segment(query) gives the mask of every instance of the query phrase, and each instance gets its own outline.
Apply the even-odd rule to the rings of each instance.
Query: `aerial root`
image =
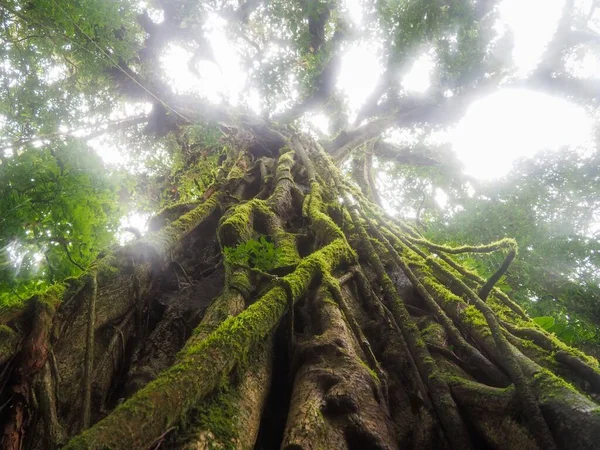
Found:
[[[417,327],[412,320],[394,286],[370,240],[369,236],[362,223],[356,208],[348,208],[354,226],[362,242],[365,251],[383,289],[388,306],[393,314],[405,340],[430,397],[445,434],[451,446],[467,449],[472,447],[466,427],[453,400],[448,386],[440,377],[434,361],[429,353]],[[344,195],[344,202],[346,206],[355,204],[348,195]]]
[[[44,442],[45,448],[51,449],[58,448],[66,443],[67,439],[67,434],[59,422],[57,414],[56,395],[56,387],[57,381],[53,379],[50,361],[47,361],[37,375],[34,384],[36,396],[42,415],[44,423]]]
[[[510,265],[516,256],[517,252],[517,245],[514,239],[510,239],[506,238],[489,244],[473,246],[474,245],[468,245],[456,247],[451,247],[432,243],[425,239],[419,239],[407,237],[410,242],[421,245],[435,252],[449,254],[474,253],[490,253],[499,250],[508,249],[508,253],[500,267],[496,271],[484,284],[478,292],[480,298],[485,301],[495,285],[508,269]]]
[[[383,370],[379,362],[375,356],[368,340],[364,334],[353,313],[346,301],[340,285],[340,280],[327,280],[326,284],[333,298],[336,302],[352,331],[356,340],[359,344],[367,361],[368,366],[376,373],[380,382],[383,395],[386,400],[388,399],[388,384],[387,375]]]
[[[94,269],[90,274],[91,293],[89,294],[87,316],[87,326],[86,347],[84,365],[83,385],[82,420],[82,429],[86,429],[89,427],[91,418],[91,396],[93,376],[94,346],[96,307],[96,300],[98,287],[96,271]]]
[[[571,368],[576,373],[584,379],[590,382],[592,388],[596,393],[600,393],[600,372],[598,369],[594,368],[581,359],[574,355],[565,351],[557,351],[554,356],[557,361]]]
[[[429,289],[422,284],[414,273],[385,236],[365,217],[365,220],[370,223],[376,237],[383,242],[396,263],[402,270],[410,281],[416,291],[420,294],[428,308],[433,312],[438,321],[442,324],[452,343],[468,365],[482,371],[495,385],[504,386],[508,384],[506,376],[493,365],[483,354],[464,339],[459,331],[440,305],[439,292],[429,287]],[[400,245],[400,241],[396,239],[396,243]],[[394,238],[393,233],[390,237]]]
[[[393,450],[397,448],[392,425],[386,403],[379,393],[377,375],[362,363],[357,352],[361,351],[340,309],[327,288],[321,287],[315,296],[309,299],[312,317],[309,334],[299,345],[305,355],[296,373],[287,423],[281,448],[285,449],[308,448],[376,448]]]
[[[200,403],[188,414],[191,425],[185,434],[192,437],[183,446],[183,450],[207,450],[215,448],[227,448],[232,447],[246,449],[254,446],[259,430],[262,415],[272,381],[273,349],[274,339],[272,335],[254,351],[252,360],[246,365],[239,366],[232,380],[222,388]]]
[[[483,315],[488,325],[500,356],[500,362],[515,385],[529,424],[529,430],[541,447],[545,449],[553,449],[557,447],[547,424],[542,414],[534,394],[514,354],[517,350],[509,343],[504,335],[498,320],[490,306],[486,303],[461,280],[454,276],[454,281]],[[429,258],[430,264],[438,270],[451,276],[438,262],[433,259]]]

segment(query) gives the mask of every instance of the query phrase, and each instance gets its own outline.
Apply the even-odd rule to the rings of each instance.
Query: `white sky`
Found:
[[[503,24],[511,30],[515,41],[515,45],[512,56],[518,70],[517,74],[522,76],[534,69],[548,42],[553,36],[565,2],[564,0],[505,0],[499,5],[500,23],[495,28],[502,28]]]
[[[148,221],[152,214],[146,213],[132,212],[126,216],[121,219],[120,229],[117,233],[117,239],[121,245],[134,239],[135,239],[135,235],[128,231],[123,231],[123,228],[135,228],[143,235],[147,232],[148,226]]]
[[[364,41],[355,44],[344,52],[341,65],[340,73],[337,83],[337,87],[345,93],[348,99],[349,117],[350,122],[353,123],[359,109],[365,100],[372,92],[380,76],[384,70],[378,56],[378,52],[381,48],[381,43],[369,41]]]
[[[572,104],[565,100],[557,99],[541,93],[516,89],[504,89],[475,102],[471,105],[462,121],[451,134],[450,138],[454,148],[466,165],[465,169],[468,174],[480,179],[488,179],[505,174],[510,170],[513,161],[519,157],[533,156],[537,151],[544,149],[557,149],[563,146],[588,147],[594,145],[591,141],[592,121],[583,109]]]

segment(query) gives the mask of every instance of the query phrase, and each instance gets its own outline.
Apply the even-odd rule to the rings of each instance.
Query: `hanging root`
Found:
[[[191,436],[186,443],[177,447],[186,450],[206,450],[216,448],[252,448],[258,435],[262,412],[265,406],[272,379],[273,345],[272,335],[254,351],[246,366],[238,367],[232,381],[226,384],[218,391],[202,402],[188,414],[192,425],[190,430],[186,430],[185,435]]]
[[[479,297],[484,301],[486,300],[489,294],[495,285],[508,269],[510,265],[516,256],[517,250],[513,248],[509,252],[505,258],[502,264],[492,276],[488,280],[481,288],[478,293]]]
[[[238,363],[247,360],[248,351],[256,347],[280,321],[288,307],[285,291],[281,286],[274,286],[257,301],[237,316],[228,318],[204,340],[187,346],[182,352],[179,362],[172,366],[128,400],[107,417],[68,443],[66,449],[109,447],[119,449],[141,448],[148,445],[161,435],[164,430],[176,422],[179,417],[216,389]],[[337,240],[305,258],[291,275],[284,277],[289,281],[295,302],[306,293],[307,288],[314,279],[324,273],[329,273],[336,267],[351,260],[352,254],[344,241]]]
[[[3,429],[2,443],[5,449],[18,450],[23,447],[26,435],[26,428],[31,418],[29,414],[35,410],[30,393],[34,377],[47,361],[49,346],[49,338],[52,321],[55,312],[54,304],[59,303],[52,290],[48,290],[45,294],[34,296],[29,302],[30,324],[30,331],[14,361],[15,365],[13,376],[13,382],[10,389],[9,407]]]
[[[370,224],[375,234],[386,246],[388,250],[414,287],[424,300],[429,309],[433,312],[438,320],[444,327],[457,351],[462,354],[468,364],[472,367],[481,370],[496,386],[505,386],[508,381],[503,373],[498,370],[489,360],[463,338],[459,331],[441,307],[434,297],[439,294],[437,290],[432,289],[432,293],[422,284],[403,259],[394,248],[386,237],[378,231],[376,227]],[[370,221],[365,217],[368,223]]]
[[[57,414],[56,396],[55,394],[56,388],[50,367],[49,360],[43,367],[40,372],[36,377],[35,390],[44,423],[44,448],[51,449],[59,448],[67,442],[67,434],[60,423]]]
[[[543,417],[534,394],[515,356],[516,349],[508,342],[493,311],[483,300],[458,278],[454,278],[455,282],[475,306],[483,315],[488,325],[501,358],[501,363],[515,385],[525,413],[528,419],[530,431],[540,446],[545,449],[552,449],[556,448],[552,435]],[[452,277],[436,260],[428,257],[427,262],[438,271]]]
[[[271,448],[271,442],[288,450],[323,447],[353,450],[361,448],[564,448],[593,448],[600,431],[598,405],[543,367],[563,373],[583,390],[600,386],[598,364],[536,327],[516,304],[495,286],[517,254],[516,244],[509,238],[484,246],[445,247],[428,242],[409,225],[388,218],[339,172],[317,143],[296,134],[280,135],[282,144],[252,166],[248,152],[232,151],[214,185],[207,190],[200,205],[185,205],[184,212],[157,232],[109,254],[80,279],[93,281],[63,307],[52,334],[57,363],[45,362],[51,309],[36,311],[36,322],[12,366],[19,370],[7,386],[12,395],[4,437],[16,450],[25,444],[23,434],[34,397],[27,394],[33,380],[44,428],[34,431],[32,448],[59,446],[82,425],[89,428],[66,444],[66,449],[199,448]],[[221,248],[234,248],[266,235],[279,254],[274,268],[254,267],[255,262],[237,261],[228,250],[222,259],[224,283],[209,294],[202,292],[203,266],[192,258],[204,229],[193,232],[201,223],[216,223],[216,231]],[[509,252],[500,268],[486,281],[463,267],[450,256],[466,252],[486,253],[500,250]],[[189,329],[180,334],[178,307],[189,300],[196,327],[188,339]],[[146,317],[142,337],[134,336],[133,297]],[[176,292],[168,273],[169,265],[178,278],[193,286]],[[137,373],[150,367],[154,381],[135,384]],[[274,338],[288,328],[289,351]],[[94,425],[93,421],[116,403],[120,406]],[[165,334],[172,347],[154,344]],[[294,385],[278,386],[290,377]],[[171,334],[164,332],[166,324],[173,325]],[[156,346],[165,354],[156,358]]]
[[[92,382],[94,354],[94,342],[95,320],[96,310],[97,284],[97,279],[96,272],[92,271],[90,274],[91,291],[89,295],[87,318],[87,329],[86,348],[84,364],[83,386],[82,419],[82,429],[89,428],[91,416],[91,402]]]
[[[466,427],[451,396],[448,385],[442,380],[416,326],[412,321],[404,305],[373,246],[367,233],[361,222],[355,207],[349,207],[349,213],[368,256],[370,265],[374,268],[388,304],[401,330],[409,350],[413,357],[421,377],[427,387],[429,394],[449,443],[456,448],[472,448]],[[345,196],[345,204],[350,206],[354,204],[349,197]]]
[[[472,253],[488,253],[503,249],[509,249],[508,253],[500,267],[497,270],[480,289],[478,295],[484,302],[494,286],[506,272],[517,254],[517,245],[514,239],[505,238],[489,244],[476,246],[466,246],[452,247],[435,244],[423,239],[408,238],[412,243],[422,245],[434,251],[449,254]]]
[[[376,374],[363,363],[359,356],[360,351],[344,317],[328,290],[323,287],[309,301],[309,313],[312,319],[308,333],[298,345],[300,365],[296,373],[288,417],[281,448],[288,450],[303,448],[330,448],[343,449],[360,448],[397,449],[394,432],[385,403],[379,392],[379,380]]]
[[[388,390],[387,375],[386,375],[374,354],[370,344],[363,332],[346,301],[342,292],[341,285],[341,280],[331,279],[325,280],[325,284],[338,305],[353,333],[356,340],[359,344],[365,356],[369,368],[375,372],[381,384],[381,389],[386,400],[388,399]]]

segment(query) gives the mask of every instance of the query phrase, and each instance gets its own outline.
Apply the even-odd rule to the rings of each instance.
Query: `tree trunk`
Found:
[[[452,249],[426,242],[415,230],[382,214],[335,166],[319,144],[309,137],[283,130],[248,131],[231,146],[214,183],[197,204],[175,205],[161,213],[153,233],[126,246],[107,250],[86,273],[29,300],[25,309],[0,312],[0,416],[3,449],[106,448],[264,449],[529,448],[596,448],[600,439],[599,370],[597,361],[567,346],[532,323],[525,313],[491,283],[462,268],[447,255],[461,251],[492,251],[503,247]]]

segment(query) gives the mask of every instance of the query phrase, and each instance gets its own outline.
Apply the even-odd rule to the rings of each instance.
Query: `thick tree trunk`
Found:
[[[245,141],[231,147],[217,179],[198,204],[177,205],[162,212],[151,235],[103,254],[85,275],[31,299],[25,309],[0,313],[0,422],[3,427],[1,449],[104,448],[367,449],[426,448],[595,448],[600,438],[599,363],[538,329],[503,293],[454,262],[448,255],[462,251],[492,251],[503,246],[456,249],[433,245],[408,226],[389,219],[338,171],[327,154],[311,138],[281,131],[253,131]],[[253,256],[239,256],[250,244],[264,248]]]

